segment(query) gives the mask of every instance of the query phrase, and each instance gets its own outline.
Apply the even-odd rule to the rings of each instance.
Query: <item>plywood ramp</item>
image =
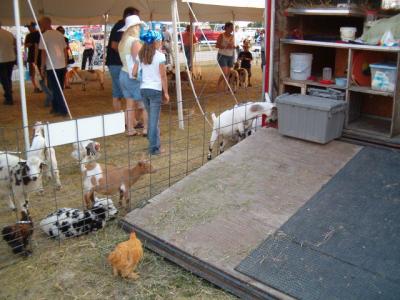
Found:
[[[335,141],[325,145],[321,145],[281,136],[275,129],[262,129],[208,163],[153,199],[146,207],[133,210],[123,219],[122,224],[127,230],[135,229],[145,242],[146,246],[195,273],[241,297],[248,298],[287,298],[289,297],[233,270],[243,259],[265,239],[283,224],[359,151],[360,147],[351,144]]]

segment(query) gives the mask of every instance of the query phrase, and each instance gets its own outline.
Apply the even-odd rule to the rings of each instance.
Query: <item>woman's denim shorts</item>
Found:
[[[220,54],[218,54],[217,57],[218,62],[221,67],[227,67],[232,68],[233,66],[234,56],[228,56]]]
[[[138,101],[142,101],[142,99],[140,89],[140,81],[133,79],[129,78],[129,77],[128,73],[122,70],[121,70],[119,79],[120,81],[120,86],[125,99],[129,98]]]

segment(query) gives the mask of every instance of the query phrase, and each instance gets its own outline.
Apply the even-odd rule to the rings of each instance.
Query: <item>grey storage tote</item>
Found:
[[[298,94],[286,95],[286,94],[278,97],[275,101],[277,105],[278,111],[279,131],[281,134],[302,139],[324,144],[332,140],[341,136],[345,117],[346,102],[342,101],[312,96]]]

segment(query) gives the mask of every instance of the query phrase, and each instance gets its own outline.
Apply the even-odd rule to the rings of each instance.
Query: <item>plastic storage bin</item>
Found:
[[[323,144],[327,143],[332,140],[341,136],[344,123],[346,103],[341,101],[318,97],[298,94],[287,95],[279,96],[276,100],[278,110],[279,132],[284,135],[298,138]]]
[[[370,64],[371,72],[371,85],[372,89],[382,91],[393,92],[395,88],[396,76],[396,69],[397,69],[395,64],[381,63],[377,63],[375,64]]]

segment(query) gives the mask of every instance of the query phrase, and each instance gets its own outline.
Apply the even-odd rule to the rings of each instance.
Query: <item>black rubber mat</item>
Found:
[[[400,299],[400,153],[396,151],[384,150],[369,147],[363,149],[293,216],[272,236],[266,240],[246,258],[240,263],[236,270],[292,296],[302,299]]]

